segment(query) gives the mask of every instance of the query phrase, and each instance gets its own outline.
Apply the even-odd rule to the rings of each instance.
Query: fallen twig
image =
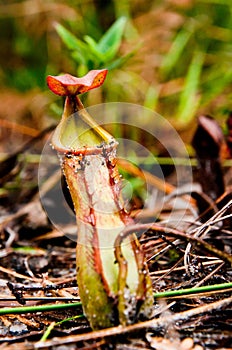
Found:
[[[212,312],[213,311],[229,305],[232,301],[232,297],[231,297],[208,304],[176,314],[165,316],[161,316],[160,318],[134,324],[135,325],[124,326],[120,326],[104,329],[97,331],[78,335],[74,335],[65,337],[60,337],[59,339],[55,339],[48,341],[44,342],[40,342],[33,344],[33,349],[42,349],[58,345],[65,344],[76,343],[82,341],[95,340],[101,338],[109,337],[123,334],[136,331],[140,329],[148,328],[153,329],[159,327],[165,327],[169,324],[179,321],[184,321],[190,318],[199,314]]]

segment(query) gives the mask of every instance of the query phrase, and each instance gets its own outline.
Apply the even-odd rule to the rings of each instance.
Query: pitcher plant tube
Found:
[[[151,317],[153,306],[153,295],[151,281],[145,259],[144,253],[135,234],[123,236],[123,230],[129,225],[133,224],[133,220],[125,209],[121,194],[120,185],[121,181],[117,166],[116,150],[118,143],[113,137],[90,116],[80,100],[78,95],[101,85],[105,79],[108,70],[93,70],[80,79],[67,74],[59,76],[47,76],[47,84],[51,91],[61,96],[66,96],[63,115],[53,135],[52,144],[59,154],[62,169],[72,200],[76,216],[77,230],[77,248],[76,252],[77,280],[84,312],[93,330],[119,325],[126,325]]]

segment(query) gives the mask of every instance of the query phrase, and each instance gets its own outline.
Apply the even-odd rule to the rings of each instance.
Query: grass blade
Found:
[[[179,59],[192,34],[192,31],[187,28],[183,28],[176,36],[168,54],[165,56],[161,66],[161,73],[167,76],[170,72],[178,62]]]
[[[200,78],[204,61],[204,53],[197,51],[194,55],[189,67],[185,81],[184,91],[181,93],[180,100],[177,113],[177,120],[180,124],[185,125],[190,122],[194,115],[198,107],[200,98],[197,94],[200,82]]]

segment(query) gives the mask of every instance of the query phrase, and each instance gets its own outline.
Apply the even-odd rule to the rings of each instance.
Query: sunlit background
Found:
[[[9,0],[0,2],[0,42],[1,46],[0,67],[0,122],[4,128],[13,128],[9,121],[32,129],[24,129],[24,134],[33,134],[33,129],[40,130],[60,116],[61,102],[48,91],[45,80],[48,74],[58,74],[65,72],[81,76],[91,69],[106,68],[110,70],[104,87],[90,93],[86,99],[84,95],[85,104],[90,105],[103,102],[132,102],[152,109],[171,121],[177,129],[186,130],[194,123],[194,118],[201,113],[211,114],[223,123],[232,107],[231,89],[232,73],[231,57],[232,53],[232,4],[230,0],[174,0],[152,1],[147,0],[77,1],[28,0],[20,1]]]

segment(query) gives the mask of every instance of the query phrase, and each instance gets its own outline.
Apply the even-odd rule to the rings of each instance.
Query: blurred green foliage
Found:
[[[28,31],[13,18],[0,18],[0,41],[1,45],[0,68],[1,85],[11,87],[23,92],[35,88],[45,88],[45,83],[44,78],[45,76],[48,58],[46,46],[46,39],[44,35],[36,38],[33,34]]]
[[[89,70],[96,69],[106,68],[109,70],[113,69],[118,68],[124,64],[133,54],[133,51],[127,54],[117,58],[118,51],[122,42],[122,38],[125,26],[127,20],[126,17],[119,17],[112,25],[103,35],[98,42],[92,37],[88,35],[84,36],[83,41],[74,36],[73,34],[60,24],[56,24],[56,29],[62,40],[67,47],[71,52],[71,56],[78,66],[77,71],[77,75],[80,76],[86,74]]]
[[[188,125],[198,113],[209,113],[219,118],[232,109],[232,94],[231,90],[232,74],[231,58],[232,54],[232,2],[228,0],[166,0],[157,2],[141,0],[132,1],[126,0],[119,2],[115,0],[99,1],[66,0],[54,1],[26,0],[0,2],[0,39],[1,45],[0,68],[0,88],[12,88],[22,92],[38,89],[46,91],[45,79],[47,74],[58,74],[62,72],[68,72],[72,74],[83,75],[90,69],[107,68],[111,70],[100,97],[96,92],[91,93],[97,100],[92,102],[124,101],[141,104],[152,109],[174,121],[177,127]]]
[[[232,48],[232,2],[228,0],[197,0],[183,14],[184,22],[177,32],[173,34],[172,43],[169,51],[163,58],[160,70],[163,81],[184,77],[182,88],[178,96],[178,105],[176,113],[177,120],[181,123],[187,123],[196,115],[197,111],[211,102],[221,94],[225,89],[229,87],[232,81],[232,68],[231,64]],[[230,100],[229,102],[231,106],[231,92],[228,93]]]

